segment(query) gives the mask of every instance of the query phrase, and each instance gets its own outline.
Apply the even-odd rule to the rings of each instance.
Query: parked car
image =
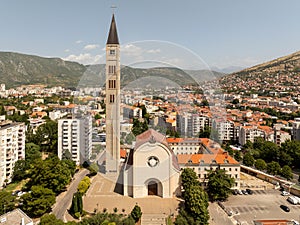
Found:
[[[254,192],[250,189],[246,189],[247,193],[250,195],[254,194],[252,193]]]
[[[292,223],[293,221],[293,225],[300,225],[300,223],[299,222],[295,220],[291,220]]]
[[[238,194],[241,195],[243,195],[243,192],[240,190],[238,190]]]
[[[284,205],[280,205],[280,208],[284,210],[286,212],[290,212],[290,208],[289,207]]]
[[[244,195],[248,195],[248,192],[246,190],[242,190],[242,192]]]
[[[296,205],[299,204],[298,198],[297,198],[294,196],[289,196],[287,199],[287,201],[291,203],[292,204]]]
[[[238,194],[238,190],[237,189],[233,189],[235,190],[232,190],[233,195],[237,195]]]
[[[282,191],[281,195],[284,196],[289,196],[290,194],[290,193],[286,191]]]

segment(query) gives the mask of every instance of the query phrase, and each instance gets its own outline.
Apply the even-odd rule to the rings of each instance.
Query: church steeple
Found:
[[[119,40],[118,37],[116,24],[114,16],[114,15],[113,13],[112,18],[109,34],[107,41],[106,45],[107,44],[119,44]]]

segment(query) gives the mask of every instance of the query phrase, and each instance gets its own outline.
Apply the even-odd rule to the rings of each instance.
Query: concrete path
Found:
[[[79,183],[89,172],[87,169],[83,169],[74,175],[74,180],[72,181],[67,189],[67,191],[62,193],[56,198],[56,202],[53,206],[52,208],[52,212],[57,218],[62,220],[65,222],[66,222],[65,215],[67,211],[71,205],[72,199],[74,193],[77,192],[77,188]]]

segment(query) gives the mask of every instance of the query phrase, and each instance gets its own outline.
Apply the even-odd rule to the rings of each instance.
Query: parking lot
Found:
[[[224,202],[223,203],[227,210],[231,210],[233,213],[232,219],[240,222],[240,224],[253,224],[253,220],[262,219],[290,219],[300,220],[300,205],[293,205],[286,200],[288,196],[282,196],[280,190],[268,189],[266,190],[253,190],[253,195],[233,195],[229,197],[228,201]],[[280,205],[285,205],[290,208],[290,212],[286,212],[280,208]]]

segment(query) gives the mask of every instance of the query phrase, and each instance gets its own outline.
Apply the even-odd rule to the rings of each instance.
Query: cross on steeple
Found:
[[[115,12],[115,8],[116,10],[117,6],[113,5],[111,6],[112,12],[113,15]]]

